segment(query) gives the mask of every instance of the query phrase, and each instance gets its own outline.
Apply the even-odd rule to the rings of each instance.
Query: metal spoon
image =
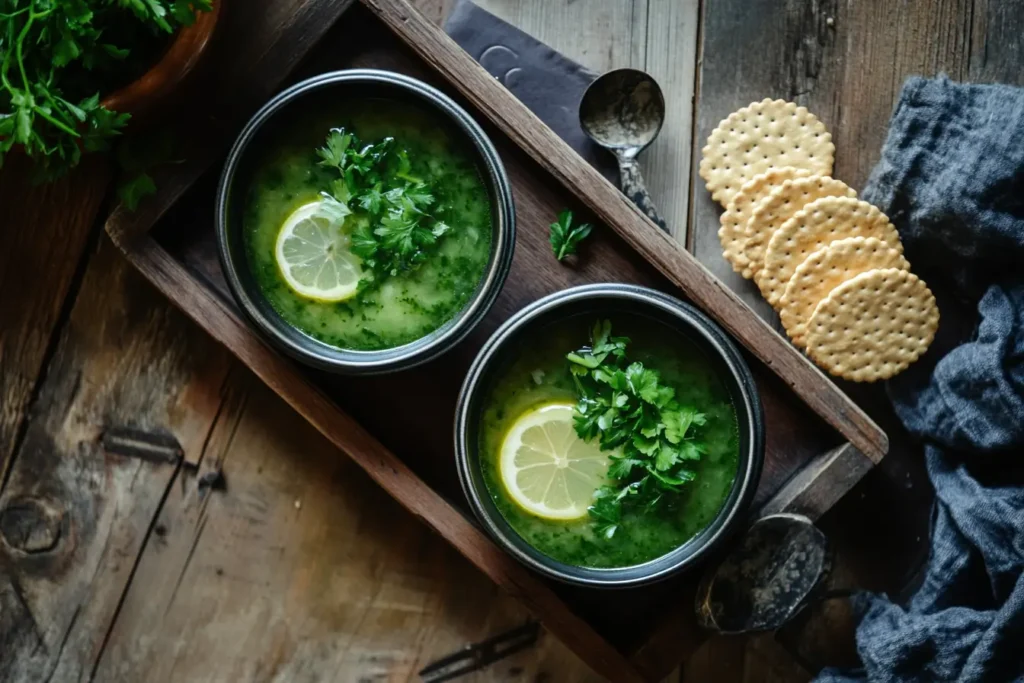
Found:
[[[665,231],[666,226],[645,187],[636,156],[654,140],[660,131],[665,117],[665,102],[661,89],[651,76],[639,70],[624,68],[608,72],[597,78],[586,90],[580,104],[580,123],[587,135],[599,145],[611,151],[618,160],[622,191],[653,221]]]
[[[832,555],[827,538],[808,518],[795,514],[782,513],[762,518],[754,523],[732,551],[716,566],[707,571],[698,590],[695,604],[698,621],[705,628],[722,633],[733,634],[774,630],[786,623],[817,598],[833,597],[822,593],[822,587],[831,569]]]

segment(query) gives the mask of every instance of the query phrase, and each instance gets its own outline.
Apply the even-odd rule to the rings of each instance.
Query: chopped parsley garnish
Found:
[[[627,359],[628,337],[611,337],[611,323],[606,320],[594,324],[589,345],[567,355],[577,392],[575,429],[579,437],[587,441],[597,440],[602,450],[611,451],[608,475],[613,482],[598,489],[589,511],[599,535],[609,539],[614,536],[624,513],[628,511],[647,513],[670,502],[696,475],[691,467],[706,449],[695,430],[706,423],[706,416],[694,407],[681,404],[676,398],[674,389],[662,382],[659,372]]]
[[[360,286],[413,269],[427,258],[442,236],[450,230],[450,226],[436,217],[439,208],[436,199],[426,184],[412,173],[411,163],[405,150],[397,148],[393,138],[387,137],[375,143],[363,143],[352,133],[338,127],[329,133],[325,146],[317,150],[320,165],[337,170],[339,176],[322,191],[321,214],[332,220],[341,220],[357,210],[363,214],[352,234],[351,250],[364,261],[368,274]]]
[[[550,241],[553,252],[557,260],[561,261],[570,255],[576,253],[577,245],[592,232],[592,226],[588,223],[572,226],[573,215],[570,210],[564,210],[558,214],[557,222],[550,224]]]

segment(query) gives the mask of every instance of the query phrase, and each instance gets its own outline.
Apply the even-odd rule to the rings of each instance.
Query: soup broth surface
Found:
[[[386,99],[346,99],[315,97],[299,112],[305,100],[298,100],[261,139],[244,208],[243,229],[250,266],[264,296],[285,321],[314,338],[339,349],[376,350],[401,346],[426,336],[455,317],[473,297],[489,264],[492,238],[491,209],[488,194],[468,144],[452,123],[424,107]],[[298,208],[316,200],[337,176],[337,171],[319,165],[316,152],[331,129],[340,127],[354,133],[366,144],[393,137],[397,148],[407,151],[412,174],[421,179],[435,198],[434,215],[451,227],[425,261],[413,269],[390,275],[346,302],[324,302],[303,297],[287,286],[275,258],[275,243],[284,221]],[[346,219],[346,224],[360,218],[357,206],[354,214]]]
[[[593,316],[576,315],[537,330],[504,355],[513,361],[498,373],[483,402],[479,440],[480,465],[491,499],[510,526],[530,545],[554,559],[570,565],[595,568],[614,568],[638,565],[664,555],[689,541],[712,522],[730,494],[737,471],[739,443],[736,411],[727,390],[704,354],[689,338],[659,322],[640,316],[621,314],[610,316],[613,334],[629,337],[628,357],[660,372],[663,381],[675,388],[679,402],[697,407],[708,418],[700,433],[708,450],[693,467],[698,477],[669,505],[663,505],[648,514],[625,514],[613,538],[600,537],[590,516],[564,523],[534,516],[512,501],[501,479],[499,464],[501,445],[509,429],[523,413],[546,403],[576,401],[576,393],[565,355],[586,343]]]

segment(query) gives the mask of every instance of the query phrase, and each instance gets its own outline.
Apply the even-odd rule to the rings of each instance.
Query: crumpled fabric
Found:
[[[888,683],[958,681],[966,683],[1024,681],[1024,89],[1007,86],[960,84],[941,77],[934,79],[912,78],[906,82],[892,117],[880,160],[861,196],[889,215],[901,234],[910,263],[936,293],[941,315],[939,336],[923,359],[887,384],[888,394],[901,421],[924,445],[927,470],[937,496],[929,562],[923,583],[904,605],[882,595],[858,593],[852,601],[859,620],[855,641],[864,668],[852,671],[824,670],[818,683],[835,683],[867,680]]]

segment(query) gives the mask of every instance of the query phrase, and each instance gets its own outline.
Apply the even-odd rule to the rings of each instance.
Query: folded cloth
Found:
[[[818,683],[866,680],[884,682],[936,681],[987,682],[1024,681],[1024,89],[1005,86],[959,84],[940,78],[907,80],[895,109],[881,158],[861,196],[889,215],[900,231],[912,267],[923,275],[941,301],[940,339],[919,363],[888,383],[888,393],[904,426],[924,443],[927,469],[936,492],[937,510],[931,538],[931,553],[924,582],[906,605],[897,605],[880,595],[860,594],[853,599],[858,616],[857,645],[864,669],[856,671],[823,670]],[[961,304],[975,310],[974,332],[964,342],[949,344],[958,331],[951,328]]]
[[[597,145],[585,134],[579,122],[579,104],[586,89],[598,75],[571,60],[527,34],[467,0],[457,0],[445,23],[445,30],[453,39],[586,160],[612,182],[618,182],[617,165],[610,153]]]

